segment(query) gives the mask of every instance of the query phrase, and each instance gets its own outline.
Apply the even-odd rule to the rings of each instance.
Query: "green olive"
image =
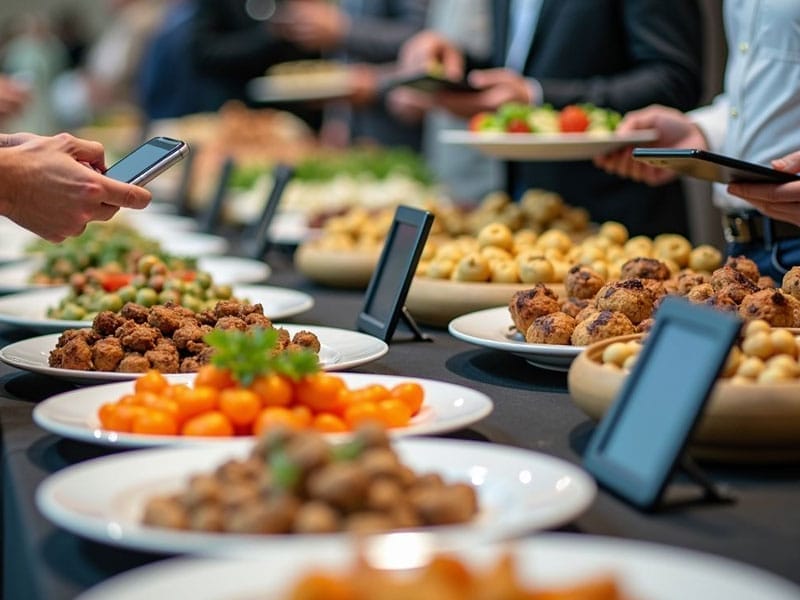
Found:
[[[214,297],[221,300],[226,300],[231,298],[232,294],[232,287],[229,285],[214,285],[211,289]]]
[[[137,271],[145,276],[149,276],[154,265],[160,262],[158,258],[152,254],[148,254],[141,257],[137,264]]]
[[[185,295],[186,294],[199,297],[203,296],[204,292],[203,288],[196,282],[192,282],[184,284],[183,291]]]
[[[60,318],[64,320],[83,320],[85,317],[87,312],[84,308],[73,303],[67,303],[60,312]]]
[[[123,300],[119,294],[107,294],[100,300],[100,306],[101,310],[107,310],[115,312],[120,311],[123,305]]]
[[[117,290],[117,294],[121,299],[123,303],[132,302],[136,299],[136,289],[131,285],[126,285]]]
[[[158,296],[158,300],[159,304],[165,304],[168,302],[173,302],[176,304],[181,304],[181,294],[176,290],[163,290]]]
[[[137,289],[143,288],[147,282],[147,278],[141,274],[136,274],[131,280],[131,286]]]
[[[164,288],[165,279],[164,275],[152,274],[148,281],[147,286],[153,289],[157,292],[161,292]]]
[[[158,299],[158,295],[156,291],[150,288],[142,288],[137,291],[135,301],[140,304],[146,307],[150,307],[157,303]]]
[[[195,312],[200,312],[204,309],[204,305],[202,300],[196,296],[190,295],[184,295],[181,304],[186,308]]]
[[[206,289],[210,287],[212,283],[212,279],[210,274],[206,272],[202,271],[197,271],[195,279],[195,283],[199,285],[202,289]]]
[[[163,290],[174,290],[182,292],[184,287],[184,282],[178,278],[174,277],[166,278],[163,284]]]

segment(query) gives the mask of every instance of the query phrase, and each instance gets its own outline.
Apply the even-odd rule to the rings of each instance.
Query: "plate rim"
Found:
[[[64,485],[75,485],[73,479],[95,476],[108,468],[126,476],[114,478],[105,491],[109,498],[134,486],[154,482],[141,474],[154,461],[163,464],[186,457],[212,464],[225,458],[244,455],[253,442],[147,449],[104,456],[69,466],[47,477],[35,490],[35,504],[40,512],[55,525],[82,537],[117,546],[152,552],[239,556],[264,552],[289,544],[307,545],[311,538],[315,544],[341,543],[348,536],[343,533],[308,535],[286,534],[271,536],[178,532],[149,527],[122,518],[102,505],[105,499],[81,513],[63,499]],[[508,445],[447,438],[411,437],[393,440],[393,445],[401,456],[414,452],[419,457],[439,456],[446,449],[465,461],[464,468],[470,464],[469,455],[478,453],[486,460],[516,460],[527,465],[536,463],[541,471],[550,470],[560,473],[558,480],[551,482],[559,500],[537,506],[531,502],[525,503],[509,522],[487,524],[480,518],[467,525],[445,526],[424,530],[450,545],[469,544],[515,538],[525,532],[557,527],[576,518],[588,509],[597,496],[597,486],[593,478],[579,466],[564,459],[540,452]],[[138,464],[140,469],[124,468],[131,462]],[[132,474],[145,480],[131,479]],[[184,467],[183,476],[189,467]]]
[[[165,436],[118,433],[65,422],[66,417],[60,420],[47,413],[58,410],[61,403],[73,401],[74,397],[84,395],[87,390],[80,388],[55,394],[38,403],[34,408],[32,414],[34,422],[42,429],[65,438],[113,448],[186,447],[208,444],[237,443],[255,438],[248,437],[205,438],[201,437]],[[438,434],[454,431],[477,423],[493,411],[495,403],[487,394],[466,386],[439,380],[396,375],[364,373],[340,373],[345,380],[356,380],[360,385],[380,381],[395,384],[411,381],[450,388],[454,394],[462,398],[469,397],[466,410],[449,416],[444,420],[425,420],[407,427],[389,430],[390,437],[397,438]],[[123,388],[134,383],[130,380],[112,382],[92,387],[93,391],[110,387]],[[168,376],[174,383],[190,383],[196,374],[174,374]],[[439,405],[438,398],[429,400],[422,406],[434,411],[446,409],[448,401]],[[334,441],[349,438],[349,432],[325,436]],[[83,399],[84,403],[91,404],[102,401]]]
[[[645,143],[657,139],[657,131],[653,129],[643,129],[624,133],[610,132],[564,132],[542,133],[518,133],[487,131],[483,132],[472,132],[468,130],[456,129],[442,130],[439,135],[441,140],[447,143],[460,143],[478,146],[489,144],[508,144],[514,146],[552,146],[585,144],[590,143],[603,144],[613,142]]]

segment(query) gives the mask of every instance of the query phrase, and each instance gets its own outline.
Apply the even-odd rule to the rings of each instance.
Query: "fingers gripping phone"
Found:
[[[188,145],[183,141],[165,137],[153,137],[108,168],[104,174],[116,180],[141,186],[145,185],[167,169],[185,157],[189,151]]]

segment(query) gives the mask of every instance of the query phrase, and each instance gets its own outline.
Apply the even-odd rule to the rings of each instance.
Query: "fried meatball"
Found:
[[[783,276],[781,288],[783,292],[790,295],[799,300],[800,300],[800,266],[794,266]]]
[[[654,258],[638,257],[627,261],[622,265],[621,270],[620,279],[654,279],[663,281],[668,279],[672,276],[669,267],[663,262]]]
[[[291,338],[289,332],[284,328],[276,328],[278,333],[278,337],[277,341],[275,345],[276,350],[280,351],[288,347],[291,342]]]
[[[257,313],[256,311],[245,316],[244,320],[248,327],[260,327],[266,329],[270,329],[273,325],[271,320],[267,317],[262,314]]]
[[[207,325],[201,325],[186,323],[173,333],[172,339],[179,350],[187,350],[191,351],[189,347],[191,343],[203,343],[203,338],[205,334],[211,331],[211,327]]]
[[[71,341],[76,338],[84,340],[88,344],[93,344],[99,337],[94,330],[87,328],[80,329],[70,329],[66,330],[60,335],[56,345],[56,347],[61,347],[66,345]]]
[[[606,282],[601,275],[586,265],[576,265],[570,268],[564,280],[567,296],[582,299],[591,299]]]
[[[50,353],[49,360],[50,366],[67,369],[80,370],[93,370],[92,355],[92,351],[91,347],[87,341],[87,337],[80,335],[71,335],[64,344],[56,348]]]
[[[538,284],[533,288],[516,292],[509,302],[509,310],[513,322],[518,331],[524,334],[534,319],[549,313],[558,312],[561,308],[556,293],[543,284]]]
[[[569,344],[573,332],[576,326],[576,322],[574,318],[569,315],[562,312],[555,312],[536,318],[525,332],[526,341],[530,343],[549,344]]]
[[[119,339],[115,337],[106,337],[96,342],[92,347],[92,360],[95,370],[99,371],[110,372],[115,371],[125,354],[121,343]]]
[[[686,296],[694,287],[705,283],[709,283],[710,278],[708,275],[690,270],[683,270],[676,276],[676,290],[679,295]]]
[[[237,316],[223,316],[218,319],[214,329],[221,329],[225,330],[232,329],[237,329],[241,331],[247,331],[247,325],[243,319]]]
[[[126,321],[126,318],[120,314],[110,311],[101,311],[95,317],[92,324],[92,328],[101,336],[111,336]]]
[[[561,303],[561,311],[575,318],[581,311],[592,303],[588,300],[571,297]]]
[[[748,278],[751,282],[756,283],[760,276],[759,269],[754,261],[744,256],[740,256],[736,257],[728,257],[724,266],[730,267]]]
[[[616,311],[624,313],[634,325],[652,316],[654,305],[653,297],[641,279],[625,279],[604,286],[598,293],[596,299],[597,308],[601,310]]]
[[[314,333],[304,330],[296,333],[293,337],[291,343],[295,345],[307,348],[317,353],[319,352],[321,347],[319,339]]]
[[[120,372],[132,373],[145,372],[151,368],[150,361],[141,354],[137,352],[130,352],[123,357],[118,366],[117,370]]]
[[[159,344],[155,349],[147,351],[144,356],[151,363],[152,367],[162,373],[175,373],[179,372],[180,361],[180,357],[178,352],[174,345],[170,344]]]
[[[142,325],[138,324],[134,321],[126,321],[115,333],[116,337],[119,338],[125,350],[130,350],[142,353],[155,347],[157,341],[162,337],[160,331],[147,325]]]
[[[132,302],[128,302],[123,307],[119,313],[126,319],[129,319],[141,324],[146,322],[149,314],[148,309],[144,306]]]
[[[572,334],[571,339],[572,344],[576,346],[584,346],[608,338],[635,333],[635,327],[628,317],[624,313],[602,310],[592,317],[577,324]]]
[[[156,305],[151,308],[148,316],[147,323],[151,326],[158,329],[164,336],[171,336],[182,324],[186,317],[174,309],[175,305],[169,306],[164,306]]]
[[[179,370],[180,373],[188,373],[197,372],[202,365],[199,359],[195,356],[189,356],[182,359],[180,363]]]
[[[748,296],[741,302],[739,309],[739,315],[746,320],[762,319],[774,327],[792,327],[797,326],[797,316],[800,311],[800,301],[778,289],[759,291]]]

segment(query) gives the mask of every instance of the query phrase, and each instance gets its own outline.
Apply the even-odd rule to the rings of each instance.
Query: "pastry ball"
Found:
[[[604,278],[598,273],[587,266],[583,265],[576,265],[570,268],[564,281],[567,296],[582,299],[589,299],[593,298],[605,283]]]
[[[571,337],[576,325],[575,319],[569,315],[562,312],[556,312],[536,318],[531,324],[525,333],[526,341],[530,343],[549,344],[569,344]]]
[[[621,279],[649,279],[666,280],[671,277],[671,272],[667,265],[663,262],[654,258],[638,257],[629,260],[624,263],[621,268]]]
[[[584,346],[608,338],[635,333],[635,328],[632,322],[623,313],[606,310],[597,313],[593,316],[577,324],[571,337],[572,344],[578,346]]]
[[[786,293],[790,295],[799,300],[800,300],[800,266],[794,266],[783,276],[781,289]]]
[[[676,293],[683,296],[687,295],[693,287],[709,282],[710,278],[707,274],[696,272],[690,269],[685,269],[680,272],[675,279],[676,285]]]
[[[561,311],[575,318],[580,312],[588,306],[593,305],[592,301],[588,299],[583,299],[572,297],[570,297],[561,303]]]
[[[704,300],[702,303],[707,306],[723,311],[732,312],[736,312],[739,308],[737,300],[728,294],[725,290],[720,290],[722,291],[716,292]]]
[[[697,303],[702,303],[710,297],[714,295],[714,289],[710,283],[705,283],[696,285],[691,288],[686,295],[686,297],[690,302]]]
[[[719,291],[723,289],[727,289],[730,291],[733,287],[740,288],[736,295],[742,296],[759,290],[755,282],[757,280],[751,280],[746,274],[730,265],[731,264],[727,264],[712,273],[710,282],[715,291]]]
[[[756,285],[760,289],[770,289],[778,287],[772,277],[767,275],[763,275],[759,277]]]
[[[740,256],[736,257],[728,257],[724,266],[730,267],[746,276],[751,282],[756,283],[760,275],[759,269],[754,261],[744,256]]]
[[[796,319],[800,313],[800,301],[778,289],[759,291],[749,295],[742,301],[739,310],[739,315],[746,320],[762,319],[774,327],[794,327],[800,325]]]
[[[543,284],[537,284],[534,288],[519,291],[514,294],[509,303],[509,310],[513,322],[518,331],[524,334],[536,318],[551,313],[560,311],[561,307],[557,295],[553,291]]]
[[[649,318],[652,314],[654,306],[653,297],[641,279],[628,279],[615,282],[604,286],[598,293],[596,299],[597,308],[601,310],[616,311],[623,313],[629,318],[632,323],[637,324],[643,320]]]

